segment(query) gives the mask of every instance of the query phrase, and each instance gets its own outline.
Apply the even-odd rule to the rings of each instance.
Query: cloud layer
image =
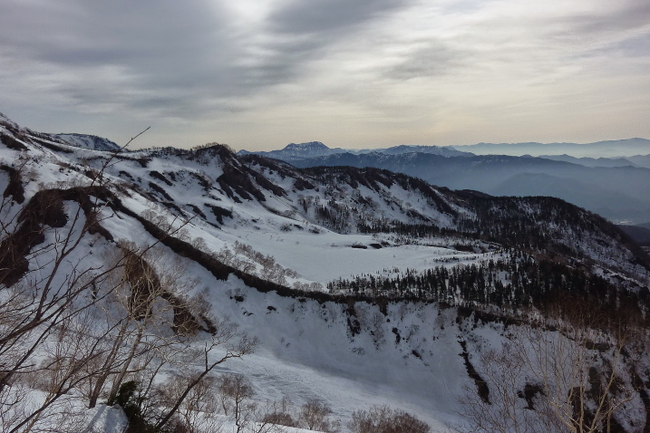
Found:
[[[39,130],[96,133],[122,142],[148,125],[154,126],[139,144],[189,146],[209,141],[227,142],[237,148],[276,148],[292,141],[320,140],[332,146],[367,147],[407,143],[428,144],[467,144],[477,141],[587,141],[635,136],[650,136],[650,73],[650,4],[645,0],[570,0],[559,3],[534,5],[513,0],[250,0],[189,0],[185,2],[150,0],[107,2],[95,0],[6,0],[0,18],[0,110],[21,123]]]

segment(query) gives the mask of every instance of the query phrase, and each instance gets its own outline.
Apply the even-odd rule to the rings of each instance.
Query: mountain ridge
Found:
[[[339,154],[292,161],[298,167],[347,165],[357,167],[376,167],[404,173],[421,178],[433,184],[444,186],[454,189],[472,189],[495,195],[544,195],[555,196],[572,202],[604,216],[614,221],[646,221],[650,216],[650,199],[646,192],[646,185],[650,184],[650,169],[631,165],[607,167],[589,167],[578,164],[574,161],[555,160],[547,158],[525,156],[521,157],[504,155],[475,155],[459,157],[450,157],[421,153],[409,153],[397,155],[340,153]],[[534,189],[527,188],[516,180],[518,176],[546,175],[550,179],[560,179],[568,183],[585,185],[594,193],[593,199],[586,195],[570,195],[568,190],[554,188],[552,183],[543,183],[534,184]],[[621,205],[603,203],[597,196],[597,191],[611,191]],[[508,191],[502,186],[508,186]]]
[[[51,136],[61,140],[70,145],[87,149],[111,152],[121,151],[122,147],[112,141],[102,137],[87,134],[69,133],[58,133],[56,134],[50,134]]]
[[[299,144],[293,143],[288,144],[285,148],[278,150],[249,152],[251,151],[242,150],[237,153],[241,155],[254,154],[282,160],[289,162],[299,161],[313,158],[324,157],[347,153],[355,155],[372,154],[398,155],[412,153],[418,153],[434,154],[444,156],[471,156],[472,154],[454,149],[450,146],[441,147],[437,146],[409,145],[399,145],[386,148],[368,149],[356,149],[330,148],[321,142],[313,141]]]
[[[472,152],[484,154],[488,153],[492,154],[497,153],[501,153],[519,156],[526,154],[540,155],[545,154],[561,154],[568,153],[575,157],[616,157],[633,156],[641,154],[646,155],[650,153],[650,140],[643,138],[630,138],[628,139],[606,140],[588,143],[555,142],[551,143],[528,142],[514,143],[487,143],[483,142],[472,145],[452,146],[460,150],[466,150]]]

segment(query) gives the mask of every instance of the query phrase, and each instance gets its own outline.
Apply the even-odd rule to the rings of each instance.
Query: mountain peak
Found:
[[[243,155],[251,153],[287,161],[292,161],[304,159],[331,155],[332,154],[345,152],[344,150],[339,148],[333,149],[318,141],[310,141],[312,142],[298,143],[291,143],[280,150],[264,151],[256,152],[240,151],[239,153]]]
[[[286,146],[283,150],[288,151],[300,151],[304,152],[323,151],[327,151],[331,149],[321,142],[317,141],[310,141],[312,142],[298,143],[291,143]]]
[[[59,133],[50,135],[63,141],[67,144],[77,147],[95,150],[115,152],[121,150],[121,146],[108,139],[94,135],[73,133]]]

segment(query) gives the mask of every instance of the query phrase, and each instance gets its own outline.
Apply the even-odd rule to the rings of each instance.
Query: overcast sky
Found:
[[[135,145],[188,147],[214,141],[252,150],[279,148],[291,142],[321,141],[331,147],[371,148],[403,144],[456,145],[480,142],[561,141],[585,142],[632,137],[650,137],[650,0],[183,0],[2,0],[0,7],[0,111],[22,125],[44,132],[80,132],[104,136],[122,144],[147,126],[153,127]]]

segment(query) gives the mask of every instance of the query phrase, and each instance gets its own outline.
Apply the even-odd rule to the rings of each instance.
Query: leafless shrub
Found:
[[[405,411],[393,409],[387,406],[374,406],[368,410],[361,410],[353,412],[352,416],[352,420],[348,423],[348,427],[352,433],[428,433],[432,430],[429,425],[413,416]]]
[[[216,383],[215,377],[208,376],[192,388],[183,401],[176,414],[169,422],[167,428],[172,431],[177,432],[183,431],[188,433],[217,432],[222,431],[223,420],[216,416],[219,406],[214,390]],[[189,375],[180,373],[175,375],[173,379],[158,386],[158,402],[170,408],[178,400],[193,378]]]
[[[224,414],[233,417],[235,424],[237,433],[243,432],[246,427],[253,421],[254,412],[256,407],[251,400],[255,393],[249,379],[239,373],[232,375],[222,375],[217,381],[220,397],[220,401]]]
[[[340,424],[337,420],[332,420],[330,416],[332,413],[331,407],[327,404],[319,400],[311,399],[304,404],[301,409],[299,415],[299,425],[307,428],[311,430],[315,430],[324,432],[333,433],[340,431]]]

